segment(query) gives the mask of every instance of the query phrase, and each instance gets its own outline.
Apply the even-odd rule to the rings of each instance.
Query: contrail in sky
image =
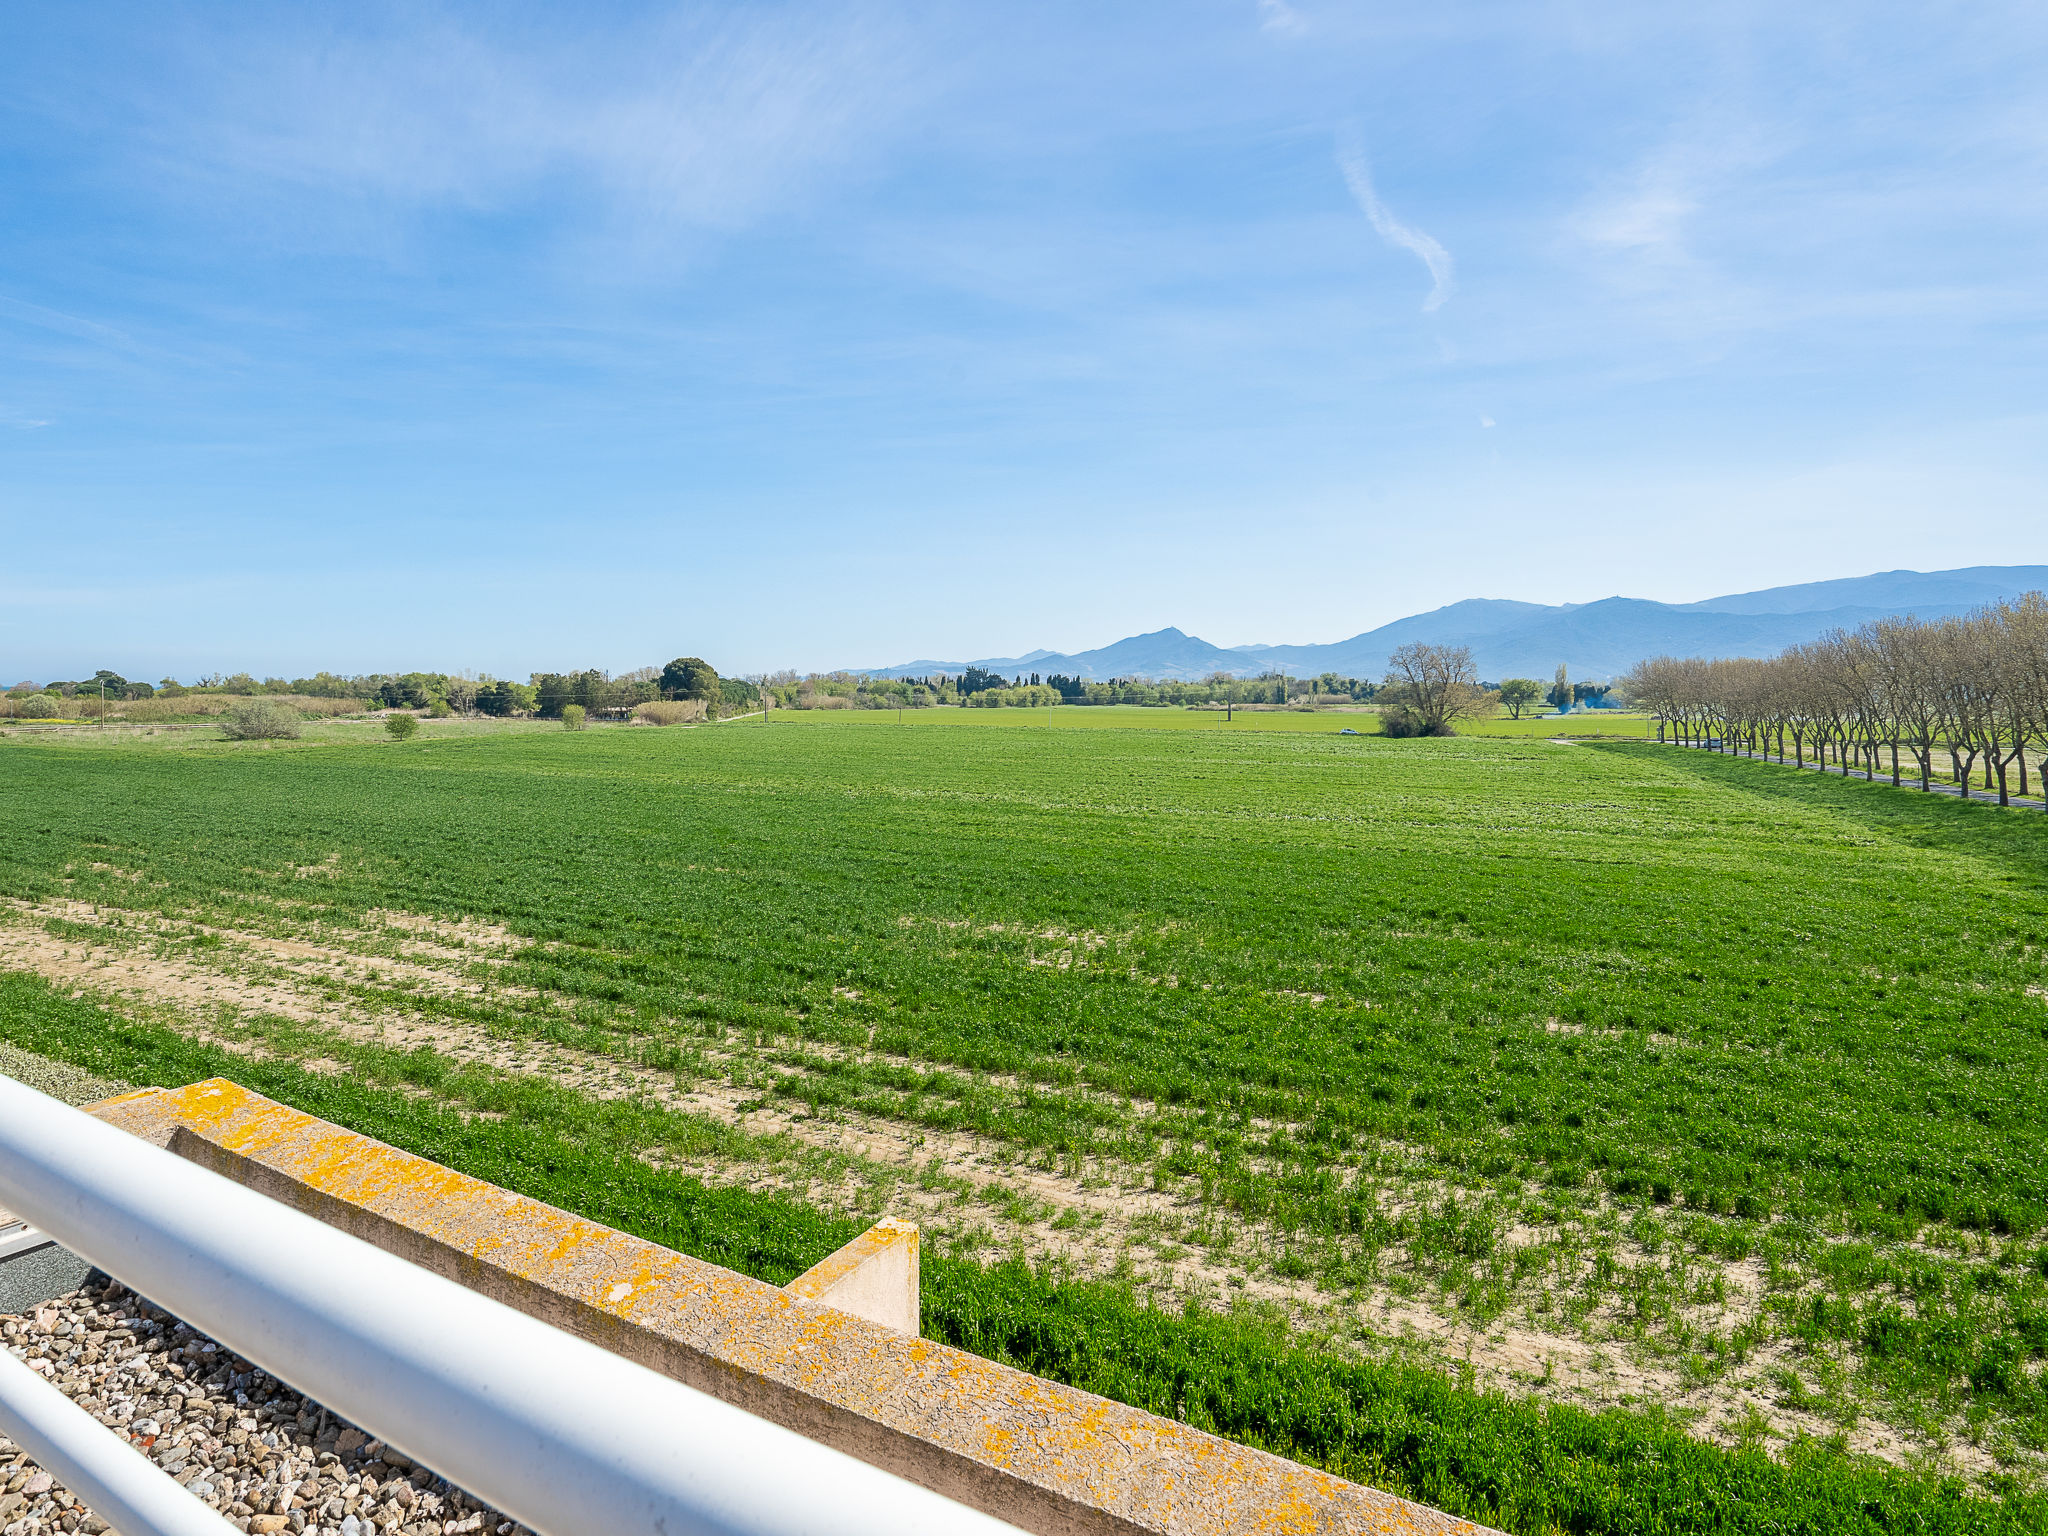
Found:
[[[1336,159],[1351,193],[1382,239],[1390,246],[1408,250],[1424,263],[1432,278],[1432,288],[1421,309],[1432,313],[1447,299],[1454,285],[1453,261],[1449,252],[1433,237],[1402,222],[1379,199],[1372,181],[1370,164],[1363,149],[1353,136],[1340,136]]]

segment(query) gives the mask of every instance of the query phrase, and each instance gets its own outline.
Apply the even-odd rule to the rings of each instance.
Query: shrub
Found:
[[[453,709],[446,699],[436,698],[431,703],[428,710],[429,717],[436,719],[449,718],[453,713]]]
[[[561,716],[565,728],[571,730],[583,730],[586,726],[586,711],[584,706],[577,704],[568,704],[562,707]]]
[[[394,740],[403,741],[410,738],[418,729],[418,718],[411,713],[400,711],[388,715],[385,720],[385,728]]]
[[[1401,703],[1391,703],[1380,706],[1379,713],[1383,735],[1400,738],[1428,735],[1448,736],[1455,733],[1447,722],[1433,730],[1423,715]]]
[[[236,740],[261,739],[297,739],[301,733],[301,718],[296,710],[274,700],[263,698],[255,698],[238,703],[227,711],[222,720],[222,728],[228,738]]]
[[[46,694],[35,694],[18,701],[14,711],[17,717],[25,719],[52,719],[61,717],[62,711],[58,700]]]
[[[701,700],[666,700],[641,703],[633,709],[632,715],[635,720],[660,726],[701,721],[706,717],[705,703]]]

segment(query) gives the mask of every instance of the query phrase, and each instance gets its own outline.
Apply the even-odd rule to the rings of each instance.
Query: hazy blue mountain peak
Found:
[[[1483,678],[1526,675],[1547,679],[1561,662],[1580,679],[1612,678],[1648,655],[1768,655],[1831,631],[1901,612],[1930,618],[1959,613],[2033,590],[2048,590],[2048,565],[1968,568],[1936,572],[1897,571],[1777,587],[1678,605],[1618,595],[1587,603],[1549,605],[1495,597],[1466,599],[1334,642],[1219,647],[1171,626],[1073,654],[1039,650],[1018,657],[962,662],[917,661],[871,671],[888,676],[957,675],[973,664],[1004,675],[1060,673],[1098,680],[1121,676],[1194,680],[1216,672],[1248,677],[1272,670],[1378,678],[1395,648],[1416,641],[1470,646]]]

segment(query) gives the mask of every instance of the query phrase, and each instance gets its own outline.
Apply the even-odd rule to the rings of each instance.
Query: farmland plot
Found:
[[[1483,739],[1399,742],[1336,735],[839,719],[685,732],[621,731],[259,749],[6,743],[0,762],[7,965],[251,1059],[398,1079],[472,1113],[523,1082],[637,1108],[643,1162],[831,1212],[907,1211],[963,1260],[1020,1254],[1179,1304],[1257,1306],[1341,1350],[1469,1368],[1480,1381],[1560,1402],[1669,1404],[1703,1436],[1779,1449],[1818,1440],[2007,1487],[2037,1477],[2048,1426],[2040,1374],[2048,1337],[2044,1071],[2048,1071],[2048,824],[1654,746]]]

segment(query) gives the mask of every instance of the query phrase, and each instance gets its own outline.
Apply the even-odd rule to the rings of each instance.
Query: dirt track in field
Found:
[[[234,1025],[272,1018],[402,1050],[425,1045],[455,1061],[529,1075],[599,1098],[638,1098],[746,1132],[748,1155],[650,1159],[720,1184],[791,1194],[828,1209],[913,1218],[940,1243],[987,1257],[1014,1255],[1062,1264],[1081,1277],[1122,1276],[1168,1305],[1194,1298],[1218,1307],[1242,1300],[1279,1308],[1299,1325],[1343,1339],[1359,1327],[1441,1363],[1468,1364],[1480,1385],[1591,1405],[1658,1401],[1695,1417],[1699,1429],[1727,1441],[1737,1420],[1759,1412],[1776,1433],[1832,1434],[1833,1424],[1778,1401],[1766,1383],[1791,1352],[1782,1342],[1760,1347],[1741,1376],[1690,1388],[1679,1370],[1617,1343],[1618,1318],[1596,1314],[1606,1338],[1501,1319],[1475,1328],[1448,1299],[1377,1284],[1347,1299],[1271,1270],[1277,1237],[1226,1213],[1236,1239],[1222,1252],[1187,1239],[1215,1215],[1182,1193],[1154,1188],[1150,1171],[1094,1159],[1078,1170],[1035,1166],[1001,1141],[842,1112],[820,1117],[762,1102],[755,1058],[743,1047],[705,1045],[709,1071],[686,1079],[621,1058],[408,1008],[406,996],[515,1004],[525,1016],[567,1004],[499,977],[527,942],[499,927],[401,912],[371,912],[353,927],[279,914],[275,933],[60,898],[38,904],[0,900],[0,963],[247,1053],[272,1049]],[[1701,1310],[1700,1323],[1725,1334],[1761,1306],[1764,1282],[1753,1263],[1722,1264],[1727,1302]],[[1851,1448],[1897,1461],[1922,1448],[1868,1416],[1848,1434]],[[1981,1476],[1993,1463],[1967,1444],[1946,1451],[1955,1469]],[[339,1069],[317,1055],[299,1058],[310,1068]]]

